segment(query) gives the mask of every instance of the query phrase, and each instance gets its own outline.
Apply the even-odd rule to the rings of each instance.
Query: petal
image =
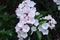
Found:
[[[28,35],[28,34],[24,32],[20,32],[22,33],[20,34],[22,38],[26,38]]]
[[[19,32],[17,37],[20,38],[25,38],[29,35],[25,32],[21,31]]]
[[[48,30],[44,30],[42,31],[43,35],[48,35],[49,30],[48,32]]]
[[[31,28],[27,25],[24,25],[22,31],[24,32],[28,32],[30,29]]]
[[[41,18],[47,20],[52,19],[51,15],[46,16]]]
[[[30,3],[30,7],[34,7],[36,3],[35,4],[32,0]]]
[[[30,12],[28,16],[31,17],[35,17],[35,13],[31,12]]]
[[[38,28],[39,31],[42,31],[43,29],[41,26],[41,24]]]
[[[21,12],[19,8],[17,8],[16,11],[15,11],[17,16],[20,17],[22,12]]]
[[[42,28],[46,30],[47,28],[48,30],[49,24],[48,23],[44,23],[43,25],[42,23]]]
[[[17,27],[22,27],[24,25],[21,21],[17,24],[19,26]]]
[[[23,40],[23,38],[19,38],[18,40]]]
[[[36,27],[32,26],[34,27],[31,27],[31,31],[36,31]]]
[[[35,30],[36,32],[36,27],[32,26],[34,27],[31,27],[31,36]]]
[[[17,33],[20,31],[20,27],[16,26],[15,29]]]
[[[60,10],[60,4],[58,7],[58,10]]]
[[[24,4],[22,3],[20,4],[19,4],[18,8],[22,9],[24,6]]]
[[[52,24],[49,26],[51,30],[52,29],[55,27],[55,24]]]
[[[36,26],[40,25],[39,24],[38,20],[36,20],[34,24]]]
[[[35,23],[35,19],[33,18],[29,18],[29,21],[27,21],[28,23],[33,24]]]
[[[36,13],[35,15],[39,15],[41,13],[37,12]]]

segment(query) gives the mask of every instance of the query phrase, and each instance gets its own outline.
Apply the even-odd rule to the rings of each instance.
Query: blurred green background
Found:
[[[0,0],[0,40],[18,40],[17,35],[14,28],[16,27],[14,26],[18,23],[19,19],[18,21],[16,14],[15,13],[16,8],[18,7],[19,3],[20,3],[24,0]],[[44,16],[48,14],[51,14],[53,17],[57,22],[57,23],[56,27],[52,30],[49,29],[50,32],[48,36],[43,36],[42,34],[42,40],[58,40],[56,39],[60,40],[60,11],[58,11],[57,5],[52,1],[54,0],[31,0],[34,1],[36,3],[35,7],[36,7],[38,12],[39,12]],[[38,40],[37,35],[35,33],[31,36],[31,40]]]

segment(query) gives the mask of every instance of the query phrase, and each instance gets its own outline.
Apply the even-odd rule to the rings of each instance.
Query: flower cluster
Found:
[[[58,6],[58,10],[60,10],[60,0],[53,0]]]
[[[55,27],[56,21],[50,16],[52,15],[50,15],[40,18],[40,20],[47,20],[49,22],[46,22],[41,25],[39,24],[39,20],[37,19],[35,19],[36,14],[37,16],[41,14],[35,10],[37,9],[35,7],[33,7],[37,4],[30,0],[25,0],[20,4],[19,5],[15,12],[16,12],[17,17],[19,20],[19,21],[16,26],[15,28],[16,32],[18,35],[19,40],[23,40],[23,39],[28,37],[28,32],[31,31],[30,35],[31,34],[32,36],[33,32],[36,32],[34,31],[38,30],[42,32],[44,36],[45,35],[48,35],[48,28],[54,29],[53,28]],[[37,28],[38,28],[39,29],[37,29]]]
[[[43,23],[43,24],[38,27],[39,31],[40,31],[44,34],[42,35],[47,35],[49,31],[48,28],[52,29],[56,26],[54,25],[58,23],[53,19],[51,15],[49,15],[41,18],[39,19],[41,20],[45,20],[47,21]]]
[[[35,25],[35,26],[39,25],[38,20],[34,19],[35,15],[38,15],[40,13],[36,12],[36,8],[34,7],[36,3],[33,2],[33,1],[30,1],[30,0],[25,0],[21,4],[19,4],[18,8],[16,9],[16,14],[18,19],[19,18],[20,21],[19,22],[16,26],[15,28],[18,35],[18,37],[20,40],[22,40],[23,38],[26,38],[29,35],[27,33],[30,30],[30,26],[28,24]],[[33,31],[35,31],[36,30],[36,27],[33,26],[31,29],[32,30],[32,33],[31,34],[33,33]],[[34,30],[35,29],[35,30]]]

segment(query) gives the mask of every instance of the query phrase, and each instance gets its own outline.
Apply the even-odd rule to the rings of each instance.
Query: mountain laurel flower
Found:
[[[22,36],[21,38],[17,39],[19,40],[23,40]]]
[[[53,29],[55,26],[55,24],[52,24],[48,27],[51,29]]]
[[[22,28],[23,33],[24,32],[28,32],[30,29],[31,28],[27,25],[24,25]]]
[[[60,4],[60,0],[53,0],[58,6]]]
[[[25,0],[25,1],[21,3],[24,4],[26,6],[31,7],[35,7],[33,6],[37,3],[33,3],[35,2],[29,0]]]
[[[28,32],[30,30],[30,27],[28,25],[22,25],[22,26],[21,25],[17,25],[15,28],[16,29],[16,32],[23,31],[23,32]],[[21,26],[21,27],[20,27]]]
[[[37,26],[39,25],[38,19],[37,21],[36,19],[34,25]]]
[[[38,21],[34,19],[35,15],[40,13],[36,12],[36,8],[34,7],[36,3],[35,3],[32,1],[28,0],[24,0],[21,4],[18,5],[18,7],[15,12],[16,12],[17,18],[19,18],[19,22],[16,26],[15,29],[18,35],[19,40],[23,40],[23,38],[25,38],[29,35],[27,33],[29,32],[30,28],[31,27],[27,24],[33,24],[31,25],[35,24],[35,26],[39,25]],[[32,31],[36,31],[36,28],[34,27],[32,27]]]
[[[47,15],[49,16],[42,17],[41,19],[47,20],[49,25],[51,26],[48,26],[52,29],[53,29],[53,25],[57,24],[57,23],[54,18],[53,19],[51,15]],[[55,27],[55,26],[54,25],[54,27]]]
[[[42,28],[46,30],[47,29],[48,29],[50,25],[47,23],[45,23],[41,25]]]
[[[60,10],[60,4],[58,7],[58,10]]]
[[[58,10],[60,10],[60,0],[53,0],[53,2],[55,2],[58,6]]]
[[[37,12],[36,11],[36,15],[39,15],[41,13]]]
[[[50,23],[53,24],[57,24],[57,23],[54,18],[53,19],[51,15],[50,15],[40,18],[46,20]]]
[[[28,38],[29,36],[28,33],[31,32],[31,36],[33,34],[33,32],[37,31],[38,30],[38,31],[41,31],[43,35],[48,35],[49,31],[48,28],[50,28],[53,29],[55,27],[55,24],[57,24],[57,23],[54,18],[53,19],[51,15],[45,16],[45,17],[40,18],[42,20],[43,19],[43,20],[46,20],[47,22],[43,23],[42,25],[40,25],[40,20],[39,19],[35,19],[36,14],[38,16],[41,14],[39,12],[37,12],[36,7],[34,7],[37,4],[30,0],[24,0],[23,2],[18,5],[18,8],[15,11],[16,12],[16,15],[19,20],[19,22],[17,23],[17,25],[15,26],[15,30],[17,34],[17,36],[19,39],[18,40],[24,40],[25,38]],[[55,1],[55,0],[54,0]],[[56,0],[57,1],[57,0]],[[30,31],[31,30],[31,31]]]
[[[40,25],[38,28],[38,30],[42,32],[44,36],[45,35],[48,35],[49,30],[47,29],[42,29],[44,28]],[[44,27],[45,27],[45,26],[44,25]]]
[[[19,32],[21,28],[23,25],[24,24],[20,22],[16,25],[15,30],[16,28],[16,32]]]
[[[25,38],[29,35],[25,32],[20,31],[20,33],[19,31],[17,36],[20,40],[20,38]]]
[[[31,33],[32,35],[35,30],[36,32],[36,27],[32,26],[34,27],[31,27]]]

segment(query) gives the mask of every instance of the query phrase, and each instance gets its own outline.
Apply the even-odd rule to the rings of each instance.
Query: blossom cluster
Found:
[[[33,24],[36,26],[39,24],[37,19],[36,21],[34,18],[34,16],[39,14],[40,13],[36,12],[36,8],[34,7],[36,3],[35,3],[32,1],[28,0],[24,0],[21,4],[19,4],[18,8],[16,10],[17,19],[18,17],[20,21],[19,22],[16,26],[15,28],[18,35],[18,38],[21,40],[24,38],[25,38],[29,35],[27,33],[29,32],[30,28],[30,26],[28,24],[34,25]],[[34,31],[36,31],[33,29],[36,29],[33,25],[31,29],[32,31],[31,35],[33,32]]]
[[[53,0],[58,6],[58,10],[60,10],[60,0]]]
[[[39,19],[41,20],[46,20],[46,22],[45,22],[41,25],[38,27],[39,31],[40,31],[44,34],[42,35],[48,35],[49,30],[48,29],[48,28],[52,29],[56,26],[54,25],[58,23],[54,20],[55,19],[51,17],[53,16],[49,15],[41,18]]]
[[[37,30],[41,31],[43,34],[44,35],[48,35],[49,30],[47,29],[49,28],[53,29],[54,28],[56,23],[57,23],[52,17],[51,15],[50,15],[40,18],[40,20],[45,20],[49,22],[45,22],[41,25],[39,24],[39,20],[37,19],[35,19],[36,14],[37,16],[41,14],[40,13],[36,11],[36,7],[33,7],[37,4],[30,0],[25,0],[21,3],[20,3],[18,7],[15,12],[16,12],[17,17],[19,20],[19,21],[16,26],[15,29],[17,34],[17,38],[18,36],[19,40],[22,40],[28,37],[28,32],[31,31],[30,35],[31,34],[32,36],[33,32],[35,32]]]

